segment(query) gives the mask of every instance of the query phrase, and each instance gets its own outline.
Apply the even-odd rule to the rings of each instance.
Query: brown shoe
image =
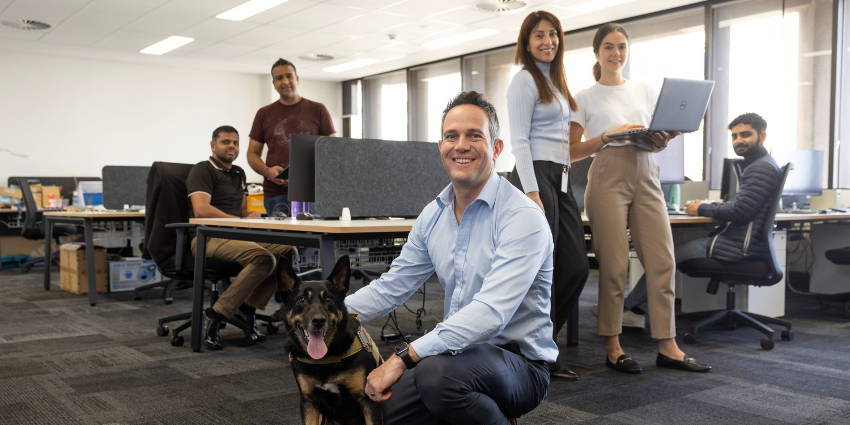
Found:
[[[550,375],[551,379],[555,379],[567,381],[578,381],[578,374],[565,367],[561,367],[560,369],[554,371],[550,371]]]

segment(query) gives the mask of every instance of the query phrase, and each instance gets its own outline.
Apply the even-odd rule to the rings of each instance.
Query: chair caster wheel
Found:
[[[694,344],[696,341],[695,336],[689,333],[685,333],[683,336],[683,341],[687,344]]]
[[[279,326],[270,323],[266,325],[266,329],[268,334],[274,334],[278,332],[279,328]]]
[[[168,325],[162,325],[157,327],[156,332],[158,336],[163,337],[168,335],[169,334],[169,330],[167,326]]]
[[[760,342],[761,347],[765,350],[769,351],[773,349],[775,344],[773,340],[767,338],[763,338]]]
[[[182,346],[184,342],[184,340],[183,336],[176,336],[178,337],[173,337],[170,342],[171,342],[171,345],[177,347]]]
[[[164,300],[164,304],[167,305],[171,305],[173,303],[173,299],[172,298],[168,298]]]
[[[248,345],[252,345],[256,343],[258,341],[258,337],[257,336],[252,334],[253,335],[250,335],[246,336],[245,340]]]
[[[781,338],[786,341],[790,341],[794,339],[794,334],[793,330],[783,330],[781,333]]]

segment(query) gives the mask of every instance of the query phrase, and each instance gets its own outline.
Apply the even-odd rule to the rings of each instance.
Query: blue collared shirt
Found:
[[[443,321],[433,330],[410,344],[421,358],[449,351],[458,353],[475,344],[486,343],[497,345],[516,343],[528,359],[555,362],[559,350],[552,339],[553,325],[550,318],[550,308],[553,265],[553,243],[550,229],[543,213],[530,199],[494,172],[477,198],[465,210],[458,225],[454,212],[454,192],[451,184],[419,215],[398,258],[393,262],[390,271],[344,300],[349,311],[359,313],[364,323],[379,319],[407,300],[435,271],[445,292]]]

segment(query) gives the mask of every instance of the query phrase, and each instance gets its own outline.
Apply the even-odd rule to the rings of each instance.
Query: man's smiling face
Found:
[[[734,126],[731,130],[732,145],[735,152],[738,156],[746,157],[759,151],[763,145],[766,136],[766,132],[758,133],[750,124],[739,124]]]
[[[443,165],[453,185],[468,188],[483,187],[494,169],[494,160],[501,152],[503,143],[500,139],[495,141],[491,140],[489,129],[490,125],[488,116],[484,110],[474,105],[464,104],[452,108],[446,115],[443,123],[442,136],[439,146]]]

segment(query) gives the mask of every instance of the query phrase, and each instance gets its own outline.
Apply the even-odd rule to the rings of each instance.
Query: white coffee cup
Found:
[[[344,207],[342,210],[342,213],[339,219],[339,220],[344,221],[349,221],[351,220],[351,216],[350,211],[348,207]]]

